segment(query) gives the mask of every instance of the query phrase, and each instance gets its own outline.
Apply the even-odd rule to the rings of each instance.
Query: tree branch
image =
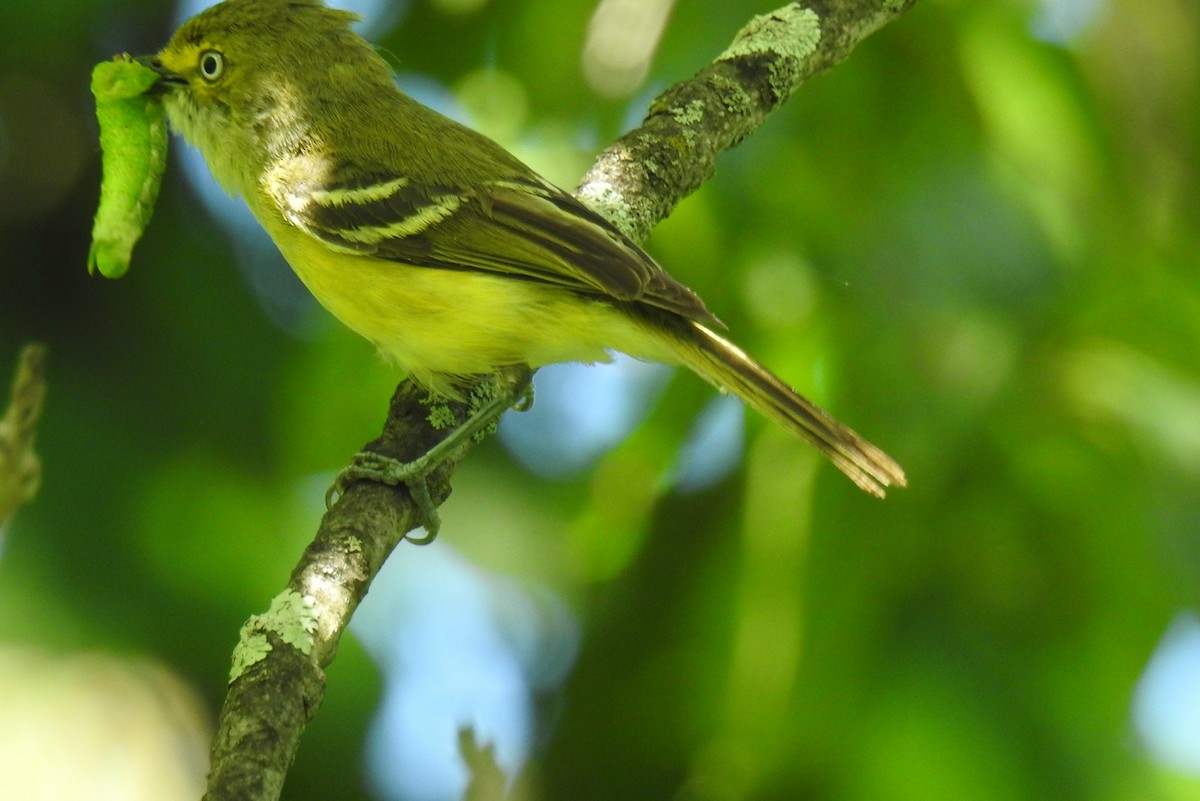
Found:
[[[828,70],[844,59],[860,41],[915,4],[916,0],[820,0],[813,2],[795,2],[753,19],[737,34],[728,48],[694,77],[671,86],[654,101],[644,122],[602,151],[576,190],[577,196],[636,241],[643,241],[658,222],[667,217],[676,204],[714,175],[718,155],[740,143],[809,78]]]
[[[333,660],[340,636],[384,561],[406,533],[420,524],[420,510],[405,490],[362,481],[351,486],[327,514],[271,611],[248,621],[234,656],[235,667],[214,742],[208,801],[273,801],[278,798],[302,731],[321,703],[324,689],[323,668]],[[806,80],[843,60],[858,42],[911,7],[917,0],[818,0],[795,2],[749,21],[722,55],[690,79],[673,85],[655,100],[644,122],[601,153],[575,194],[638,242],[679,202],[713,174],[717,155],[742,141]],[[425,393],[406,381],[394,393],[382,435],[364,449],[406,461],[419,457],[445,433],[429,424]],[[430,495],[440,505],[450,493],[449,476],[471,445],[467,444],[430,477]],[[518,381],[516,373],[502,373],[487,380]],[[461,420],[467,412],[461,404],[451,404]]]

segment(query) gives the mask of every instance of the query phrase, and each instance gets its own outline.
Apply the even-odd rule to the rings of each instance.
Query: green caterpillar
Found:
[[[119,278],[127,271],[133,248],[150,220],[166,163],[168,132],[162,103],[156,95],[146,93],[162,76],[123,54],[96,65],[92,73],[91,90],[95,98],[102,153],[102,176],[99,205],[95,216],[88,259],[89,274],[97,271],[109,278]]]

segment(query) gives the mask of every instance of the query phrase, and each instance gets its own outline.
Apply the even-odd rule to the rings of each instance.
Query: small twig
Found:
[[[13,383],[10,403],[4,416],[0,420],[0,528],[6,523],[19,507],[33,499],[39,489],[41,472],[40,462],[33,448],[35,434],[45,395],[44,370],[47,349],[41,344],[28,344],[21,351]]]
[[[467,767],[469,778],[468,784],[463,794],[463,801],[503,801],[507,796],[508,778],[497,763],[494,743],[478,741],[476,732],[469,725],[459,728],[458,735],[459,753]]]

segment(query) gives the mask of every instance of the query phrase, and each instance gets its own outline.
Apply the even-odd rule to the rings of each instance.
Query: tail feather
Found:
[[[883,498],[887,486],[906,486],[905,476],[901,467],[884,452],[810,402],[738,347],[701,324],[690,321],[691,333],[680,341],[680,356],[686,365],[711,383],[738,396],[761,413],[812,444],[864,491]]]

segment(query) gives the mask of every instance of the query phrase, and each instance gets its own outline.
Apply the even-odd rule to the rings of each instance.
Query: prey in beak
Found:
[[[172,72],[164,67],[158,54],[152,54],[133,57],[133,61],[155,72],[160,76],[157,82],[149,89],[147,93],[161,93],[169,90],[175,86],[187,85],[186,79]]]

